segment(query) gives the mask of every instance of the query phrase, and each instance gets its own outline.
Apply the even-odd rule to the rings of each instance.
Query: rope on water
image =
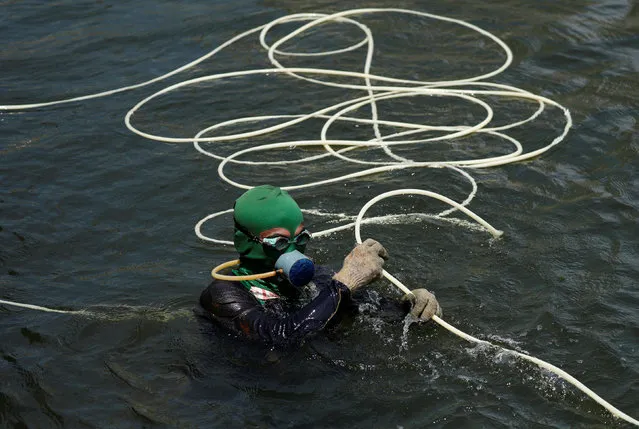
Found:
[[[74,314],[87,315],[91,313],[84,310],[59,310],[41,306],[11,301],[5,300],[0,299],[0,304],[3,304],[23,308],[41,311],[45,312],[67,314]]]
[[[454,334],[470,342],[489,346],[506,352],[533,363],[542,368],[555,374],[579,389],[606,409],[613,415],[628,422],[639,426],[639,421],[629,416],[606,401],[574,377],[565,371],[541,359],[482,340],[466,333],[446,322],[441,318],[436,315],[432,315],[432,320]],[[359,212],[355,225],[355,236],[358,243],[362,243],[360,228],[364,214],[374,204],[386,198],[399,195],[424,195],[436,198],[455,206],[458,204],[439,195],[430,192],[412,189],[405,189],[388,192],[380,195],[367,203]],[[457,207],[471,217],[483,226],[496,238],[501,235],[501,231],[497,231],[491,226],[468,210],[463,207]],[[384,270],[384,276],[405,293],[413,293],[397,279]]]

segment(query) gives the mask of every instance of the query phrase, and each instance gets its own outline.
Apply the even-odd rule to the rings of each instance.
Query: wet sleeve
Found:
[[[255,307],[241,314],[236,320],[236,326],[247,335],[275,345],[285,345],[299,342],[306,337],[323,329],[336,314],[342,302],[349,299],[350,291],[345,285],[337,281],[333,280],[321,289],[316,297],[307,304],[294,312],[279,314],[270,311],[263,307]]]

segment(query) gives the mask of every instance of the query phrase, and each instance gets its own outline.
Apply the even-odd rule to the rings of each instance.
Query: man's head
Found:
[[[234,216],[235,226],[234,241],[235,247],[242,258],[263,262],[272,265],[281,254],[294,250],[304,251],[305,244],[310,236],[304,229],[302,212],[293,198],[285,191],[271,185],[263,185],[250,189],[236,200],[234,208]]]

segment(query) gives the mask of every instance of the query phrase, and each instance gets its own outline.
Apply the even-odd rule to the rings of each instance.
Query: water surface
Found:
[[[234,257],[230,249],[201,242],[192,231],[195,223],[209,213],[229,208],[242,191],[218,179],[216,162],[187,146],[146,141],[123,127],[123,116],[137,101],[170,84],[195,76],[269,66],[254,38],[168,81],[106,98],[34,110],[0,113],[2,175],[0,233],[0,299],[74,310],[89,309],[102,317],[85,317],[0,306],[0,427],[375,427],[384,428],[625,427],[593,401],[555,377],[532,366],[470,344],[431,324],[405,329],[401,317],[383,312],[382,298],[397,299],[402,295],[384,281],[366,291],[368,303],[354,318],[272,362],[265,349],[238,342],[192,315],[200,292],[208,283],[210,267]],[[505,0],[486,2],[459,1],[370,3],[366,7],[403,7],[465,20],[496,34],[514,50],[513,66],[491,81],[513,85],[557,101],[571,110],[575,125],[564,142],[542,157],[522,163],[472,172],[480,190],[470,207],[505,233],[501,240],[491,241],[488,234],[427,220],[364,227],[364,234],[382,241],[392,255],[387,268],[409,286],[434,289],[450,322],[475,336],[526,352],[560,366],[629,415],[639,417],[639,239],[636,117],[639,110],[639,9],[634,2],[606,0],[565,2]],[[1,1],[0,105],[55,100],[137,83],[168,72],[200,56],[239,33],[290,13],[336,11],[363,6],[352,1],[116,2],[52,2]],[[350,93],[275,78],[256,77],[202,85],[167,96],[135,116],[138,126],[172,136],[190,136],[214,122],[256,114],[291,114],[335,103]],[[377,50],[372,72],[410,79],[449,79],[492,70],[504,60],[499,51],[467,30],[398,15],[361,17],[375,32]],[[403,187],[430,189],[461,201],[470,190],[466,180],[446,170],[396,171],[324,187],[292,192],[301,206],[354,216],[365,202],[382,192]],[[297,169],[232,167],[232,177],[241,181],[286,185],[352,169],[335,159]],[[479,113],[460,104],[418,99],[385,104],[382,113],[395,120],[427,116],[434,122],[479,117]],[[564,120],[556,108],[516,133],[530,147],[542,147],[558,134]],[[470,140],[468,146],[436,144],[425,155],[405,149],[404,155],[440,159],[508,149],[488,139]],[[355,240],[349,231],[316,241],[310,253],[319,261],[337,268]],[[445,208],[431,200],[400,198],[373,208],[372,215],[413,212],[433,213]],[[299,43],[309,48],[334,49],[357,38],[357,33],[335,25],[332,38],[318,33]],[[495,100],[497,123],[504,123],[533,110],[530,105]],[[316,138],[321,126],[319,121],[274,138]],[[371,138],[370,130],[338,125],[333,132],[345,138]],[[218,146],[221,154],[274,140],[270,137]],[[227,221],[207,223],[206,234],[222,237],[231,231]],[[360,67],[362,55],[342,56],[339,67]],[[306,224],[319,230],[329,225],[323,217],[309,216]],[[335,67],[331,60],[319,59],[317,66]],[[309,59],[294,59],[288,64],[309,65]]]

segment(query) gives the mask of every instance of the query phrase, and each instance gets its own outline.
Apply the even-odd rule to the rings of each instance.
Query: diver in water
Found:
[[[239,262],[232,271],[233,276],[214,274],[215,280],[201,293],[200,304],[213,320],[242,336],[275,345],[295,343],[323,329],[351,300],[351,293],[381,277],[383,265],[388,256],[386,249],[375,240],[369,239],[358,245],[347,255],[340,271],[335,273],[327,267],[314,265],[303,253],[312,236],[304,226],[302,212],[293,198],[285,191],[273,186],[265,185],[250,189],[237,199],[234,208],[234,245],[239,254]],[[434,314],[441,315],[441,309],[434,295],[425,289],[416,289],[401,299],[402,305],[420,320],[429,320]],[[222,264],[219,268],[224,268],[229,264]]]

